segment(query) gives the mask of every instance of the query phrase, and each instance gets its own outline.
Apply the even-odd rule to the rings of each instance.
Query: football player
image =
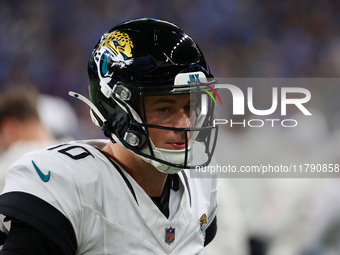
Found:
[[[18,158],[30,151],[47,147],[57,143],[57,141],[51,131],[45,126],[39,113],[38,105],[42,96],[34,86],[14,83],[6,89],[2,90],[0,97],[0,190],[3,190],[5,182],[5,172]]]
[[[74,92],[69,93],[89,105],[92,119],[102,130],[109,140],[76,141],[27,154],[17,161],[7,172],[5,189],[0,197],[0,209],[4,244],[0,254],[159,254],[202,254],[205,246],[214,238],[216,231],[216,178],[189,178],[190,169],[210,164],[217,135],[217,127],[212,125],[214,103],[210,92],[216,80],[211,73],[200,49],[191,37],[172,23],[154,19],[139,19],[123,23],[113,28],[103,35],[93,50],[88,64],[90,100]]]

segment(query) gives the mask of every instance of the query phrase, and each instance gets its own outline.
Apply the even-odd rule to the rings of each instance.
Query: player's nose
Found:
[[[190,118],[185,110],[184,109],[180,111],[179,112],[175,117],[174,126],[176,128],[190,128],[191,124],[190,123]]]

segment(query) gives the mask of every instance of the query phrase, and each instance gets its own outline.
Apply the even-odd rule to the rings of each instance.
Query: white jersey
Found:
[[[5,182],[5,173],[7,170],[14,162],[25,154],[31,151],[41,149],[52,145],[57,143],[57,141],[41,140],[28,141],[24,140],[19,140],[11,145],[8,149],[1,154],[0,155],[0,189],[2,192]]]
[[[44,233],[58,242],[63,244],[65,250],[71,251],[75,254],[171,254],[203,254],[204,242],[206,230],[214,219],[216,215],[216,179],[188,178],[188,170],[184,170],[179,173],[179,190],[170,190],[169,207],[169,218],[165,217],[152,200],[136,182],[115,162],[98,149],[106,144],[97,143],[95,148],[90,142],[72,142],[27,154],[15,163],[7,172],[5,189],[0,197],[0,213],[15,218],[35,226]]]

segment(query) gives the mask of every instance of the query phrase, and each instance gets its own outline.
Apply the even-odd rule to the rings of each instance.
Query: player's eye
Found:
[[[169,108],[163,107],[161,108],[159,108],[158,111],[164,113],[168,112],[169,110]]]
[[[188,114],[192,112],[195,108],[195,106],[190,104],[191,105],[186,105],[184,108],[184,109]]]

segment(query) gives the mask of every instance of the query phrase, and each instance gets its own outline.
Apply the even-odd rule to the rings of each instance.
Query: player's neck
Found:
[[[140,186],[150,197],[156,197],[161,196],[167,179],[167,175],[159,171],[151,165],[147,163],[137,156],[131,152],[124,148],[118,144],[114,144],[110,142],[108,145],[103,148],[103,152],[105,152],[108,156],[112,158],[120,164],[124,169]]]
[[[20,139],[25,140],[34,140],[47,141],[51,141],[55,140],[53,136],[50,133],[40,122],[36,121],[31,121],[20,127]]]

